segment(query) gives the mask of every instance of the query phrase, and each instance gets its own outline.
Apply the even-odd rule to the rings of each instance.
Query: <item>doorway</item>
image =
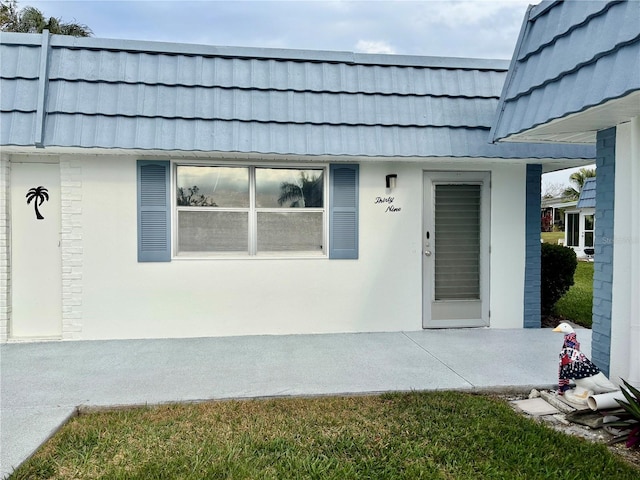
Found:
[[[61,229],[60,198],[60,171],[58,163],[11,163],[11,297],[12,305],[10,335],[12,339],[60,338],[62,330],[61,267],[60,233]]]
[[[423,237],[423,328],[481,327],[489,325],[489,296],[490,172],[424,172]]]

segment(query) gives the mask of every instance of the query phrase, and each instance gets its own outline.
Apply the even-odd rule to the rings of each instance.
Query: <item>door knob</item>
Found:
[[[427,250],[423,253],[425,253],[425,256],[431,256],[432,254],[433,253],[429,250]]]

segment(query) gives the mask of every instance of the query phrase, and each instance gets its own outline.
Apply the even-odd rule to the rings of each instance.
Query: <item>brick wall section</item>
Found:
[[[615,159],[616,127],[597,132],[596,156],[597,178],[596,190],[595,241],[593,299],[592,354],[592,360],[605,374],[609,375],[610,358],[612,297],[614,234]]]
[[[11,301],[10,288],[11,284],[10,265],[11,260],[10,255],[10,235],[9,222],[10,214],[9,189],[10,163],[7,157],[3,156],[0,159],[0,342],[6,342],[9,335],[9,321],[11,314]]]
[[[540,220],[541,210],[541,181],[542,165],[527,165],[526,180],[526,201],[525,224],[526,248],[524,294],[524,318],[523,327],[528,328],[541,328],[541,251],[540,240],[541,224]]]
[[[83,251],[82,232],[82,180],[80,163],[76,160],[60,160],[61,182],[61,249],[62,261],[62,339],[77,339],[82,329]]]

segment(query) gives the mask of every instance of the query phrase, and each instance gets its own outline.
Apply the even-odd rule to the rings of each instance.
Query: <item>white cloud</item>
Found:
[[[444,25],[451,28],[458,28],[465,25],[477,25],[493,17],[500,18],[498,15],[502,13],[506,10],[525,6],[531,0],[515,0],[489,1],[475,0],[473,1],[451,1],[447,2],[441,1],[424,2],[422,11],[419,15],[419,21],[424,23]],[[503,25],[496,24],[495,27],[502,29]]]
[[[359,40],[355,47],[356,52],[364,53],[377,54],[395,54],[396,52],[394,48],[386,42],[380,41]]]
[[[167,0],[19,0],[20,4],[28,4],[40,9],[48,16],[58,16],[67,21],[75,21],[89,25],[97,38],[120,38],[130,40],[145,40],[212,45],[348,51],[368,53],[493,58],[511,58],[527,4],[538,0],[388,0],[372,1],[336,0],[263,0],[259,1]]]

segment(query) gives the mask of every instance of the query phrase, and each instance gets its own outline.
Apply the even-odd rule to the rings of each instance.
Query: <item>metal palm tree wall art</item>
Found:
[[[36,219],[40,220],[44,219],[40,212],[38,207],[42,205],[45,200],[49,201],[48,189],[42,186],[30,188],[26,195],[27,201],[27,205],[34,201],[34,207],[36,215]]]

